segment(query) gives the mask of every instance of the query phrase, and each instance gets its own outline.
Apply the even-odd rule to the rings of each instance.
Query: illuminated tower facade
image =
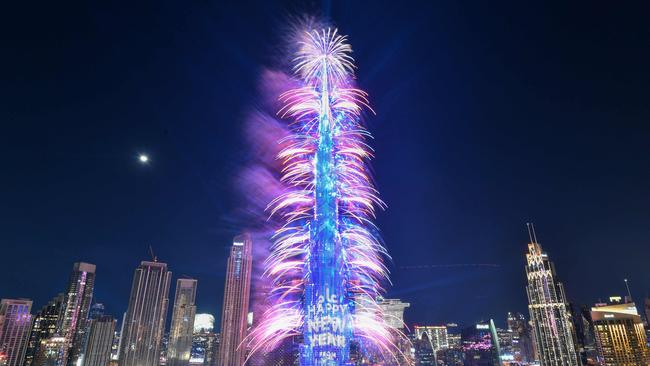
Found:
[[[246,336],[247,326],[247,318],[249,305],[252,263],[252,239],[247,233],[234,238],[227,266],[221,322],[221,342],[219,352],[219,361],[218,366],[243,366],[246,354],[246,346],[240,346]]]
[[[643,323],[634,303],[618,303],[593,307],[590,312],[594,325],[599,361],[602,366],[646,366],[650,364],[650,355]]]
[[[167,352],[167,365],[172,366],[185,366],[189,365],[192,345],[193,330],[196,312],[196,307],[195,302],[197,286],[197,280],[185,278],[177,279],[170,334],[169,332],[169,342]]]
[[[90,324],[86,348],[83,359],[83,366],[107,366],[110,360],[111,351],[113,342],[116,323],[116,320],[110,316],[98,316],[90,321]]]
[[[368,164],[373,153],[367,142],[372,138],[361,119],[365,113],[373,113],[365,91],[356,88],[352,50],[345,36],[338,33],[337,29],[325,27],[321,29],[309,29],[295,35],[293,70],[296,76],[291,87],[279,96],[281,106],[277,116],[286,120],[290,133],[278,142],[282,148],[277,156],[283,167],[280,174],[284,190],[269,204],[268,210],[273,219],[281,222],[276,228],[270,254],[265,263],[265,275],[271,284],[268,298],[270,305],[250,337],[251,349],[269,352],[287,340],[301,335],[300,362],[301,366],[337,366],[349,364],[351,343],[358,340],[372,340],[371,345],[394,360],[402,353],[402,340],[406,339],[399,329],[387,324],[381,307],[375,300],[385,292],[383,287],[388,281],[388,272],[383,262],[387,254],[373,222],[377,208],[385,208],[375,187]]]
[[[31,366],[37,353],[42,341],[54,336],[57,332],[57,327],[60,322],[64,300],[64,293],[59,294],[51,300],[35,315],[29,340],[28,348],[26,353],[24,365],[27,366]]]
[[[526,272],[528,281],[527,290],[530,316],[541,366],[575,366],[580,365],[575,344],[575,332],[563,286],[557,279],[554,266],[537,241],[533,226],[529,224],[529,232],[531,241],[528,245]]]
[[[59,335],[66,339],[66,344],[62,351],[61,364],[76,365],[84,350],[84,346],[88,324],[89,311],[92,301],[94,286],[96,265],[82,262],[79,262],[74,264],[68,285],[67,291],[64,295],[64,306],[59,326]]]
[[[0,363],[4,366],[22,366],[28,344],[30,331],[32,323],[31,311],[32,301],[24,299],[2,299],[0,302]]]
[[[135,271],[128,307],[124,318],[120,343],[119,362],[121,366],[158,366],[160,359],[160,348],[164,331],[169,299],[168,296],[172,274],[167,268],[167,263],[143,261]]]

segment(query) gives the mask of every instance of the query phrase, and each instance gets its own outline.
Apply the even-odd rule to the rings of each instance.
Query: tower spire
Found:
[[[535,231],[534,224],[530,222],[526,223],[530,241],[532,243],[538,244],[537,239]]]
[[[624,280],[628,296],[628,301],[631,302],[633,301],[627,278],[624,279]]]

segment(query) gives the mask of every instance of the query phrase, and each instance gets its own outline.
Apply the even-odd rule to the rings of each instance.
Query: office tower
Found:
[[[172,274],[167,268],[167,264],[159,262],[142,261],[140,265],[135,271],[128,307],[124,320],[121,334],[119,360],[120,366],[157,366],[160,361],[161,342],[163,337],[168,306],[168,296]]]
[[[190,365],[205,366],[214,366],[216,362],[215,355],[215,348],[218,342],[217,337],[219,335],[214,333],[214,316],[206,313],[196,314],[194,324],[190,361]]]
[[[448,323],[447,325],[446,323],[447,333],[447,337],[449,348],[461,349],[461,337],[460,330],[458,324],[454,323]]]
[[[591,315],[594,325],[600,364],[606,366],[637,365],[647,366],[650,362],[650,354],[648,349],[647,340],[642,321],[633,302],[621,302],[619,297],[619,301],[610,298],[610,304],[599,304],[591,308]]]
[[[450,348],[446,349],[439,350],[436,354],[436,358],[439,365],[450,366],[463,366],[465,359],[465,354],[463,350],[459,348]]]
[[[435,351],[449,347],[447,328],[444,324],[440,326],[415,326],[414,329],[416,339],[422,340],[424,335],[426,335],[432,349]]]
[[[514,348],[514,333],[506,329],[496,328],[496,332],[499,348],[500,360],[506,362],[511,362],[515,361]]]
[[[113,343],[116,321],[115,319],[110,316],[101,316],[90,321],[90,326],[86,348],[83,359],[83,366],[107,366],[110,360],[111,351]]]
[[[248,233],[234,238],[234,239],[227,265],[225,287],[221,323],[221,339],[219,361],[218,366],[242,366],[245,358],[245,347],[239,347],[246,335],[248,310],[250,293],[250,285],[252,261],[252,241]]]
[[[403,302],[399,299],[388,299],[378,298],[377,302],[381,309],[384,317],[385,322],[391,327],[397,329],[402,329],[405,327],[404,320],[404,312],[406,308],[410,307],[410,304]]]
[[[465,366],[495,366],[500,364],[498,350],[498,341],[494,336],[493,326],[489,323],[479,323],[473,326],[465,328],[461,333],[461,340],[462,348],[465,353]]]
[[[31,311],[32,301],[24,299],[2,299],[0,302],[0,363],[4,366],[22,366],[28,344],[32,321]]]
[[[33,365],[36,366],[60,366],[62,362],[65,351],[68,346],[68,342],[65,337],[56,335],[49,338],[41,340],[38,350],[34,358]]]
[[[60,293],[46,304],[37,314],[35,314],[24,363],[25,366],[31,366],[40,346],[41,341],[49,338],[53,336],[57,333],[57,327],[60,321],[63,308],[64,298],[64,294]]]
[[[508,331],[512,333],[512,355],[515,361],[522,362],[534,362],[533,342],[531,335],[531,331],[529,323],[526,320],[524,315],[520,313],[516,313],[508,312],[507,319],[507,325]]]
[[[571,308],[572,312],[572,316],[576,333],[576,344],[582,365],[595,364],[597,357],[596,342],[594,332],[590,308],[585,306],[580,307],[572,306]]]
[[[89,320],[98,319],[104,316],[105,314],[105,307],[103,303],[95,303],[90,307],[89,316]]]
[[[415,338],[412,342],[414,350],[414,357],[416,366],[423,366],[436,365],[436,351],[433,344],[431,340],[428,332],[422,330],[418,331],[418,327],[416,327],[416,334]]]
[[[193,328],[193,333],[212,332],[214,329],[214,325],[215,319],[212,314],[204,313],[195,314],[195,318]]]
[[[172,366],[185,366],[189,365],[192,343],[192,338],[196,309],[195,302],[197,286],[197,280],[193,279],[182,278],[177,280],[171,327],[169,335],[169,342],[167,352],[167,365]]]
[[[563,286],[557,279],[554,265],[537,241],[533,226],[529,225],[530,242],[528,247],[526,271],[528,284],[527,289],[529,304],[529,310],[541,366],[576,366],[580,364],[577,355],[575,344],[575,333]]]
[[[92,302],[96,266],[92,264],[82,262],[74,263],[64,300],[64,306],[62,315],[59,326],[59,335],[66,339],[67,344],[64,348],[61,360],[61,365],[76,365],[84,350],[84,345],[88,323],[89,310]]]

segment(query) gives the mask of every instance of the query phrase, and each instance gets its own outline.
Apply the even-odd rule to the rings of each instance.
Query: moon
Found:
[[[138,161],[139,159],[140,163],[145,164],[149,162],[149,158],[148,155],[144,154],[140,154],[138,158]]]

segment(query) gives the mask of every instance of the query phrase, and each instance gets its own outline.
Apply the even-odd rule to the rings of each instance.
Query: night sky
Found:
[[[303,13],[328,17],[350,39],[357,64],[359,85],[369,92],[377,116],[367,121],[375,137],[374,174],[388,208],[377,220],[393,258],[391,295],[411,303],[406,323],[472,322],[492,318],[502,325],[507,311],[526,312],[524,256],[528,239],[525,222],[534,221],[540,242],[555,263],[571,301],[584,305],[624,292],[623,278],[628,278],[637,301],[650,292],[650,86],[650,32],[647,3],[617,2],[558,3],[426,1],[249,2],[193,1],[66,2],[17,2],[1,6],[0,107],[0,248],[0,297],[32,297],[37,309],[58,292],[63,292],[74,261],[97,263],[95,297],[118,319],[126,309],[134,268],[149,257],[149,244],[175,274],[198,278],[198,311],[220,315],[226,259],[232,237],[247,225],[237,215],[242,200],[234,183],[251,156],[243,131],[244,118],[257,104],[260,73],[278,65],[289,20]],[[148,153],[152,161],[146,167],[137,162],[138,153]]]

